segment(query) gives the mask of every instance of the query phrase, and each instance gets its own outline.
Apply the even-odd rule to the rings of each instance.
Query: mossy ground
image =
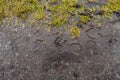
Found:
[[[79,18],[77,22],[80,24],[86,24],[90,21],[95,19],[96,20],[96,16],[101,15],[101,18],[111,18],[112,14],[115,12],[116,12],[120,11],[120,0],[108,0],[108,2],[101,6],[100,5],[89,7],[85,6],[89,3],[97,3],[98,0],[81,0],[81,2],[80,2],[77,0],[49,0],[47,1],[43,0],[37,1],[39,0],[0,0],[0,22],[2,25],[2,20],[6,18],[6,17],[9,18],[12,16],[16,16],[22,19],[23,20],[25,20],[29,14],[33,13],[33,19],[31,20],[47,20],[49,16],[48,24],[51,24],[51,26],[55,26],[60,27],[65,25],[66,24],[73,23],[68,21],[73,17],[73,16]],[[79,33],[75,35],[77,36],[81,33],[78,30],[79,29],[74,28],[77,24],[75,25],[71,25],[73,28],[74,29],[78,31],[75,31]],[[99,22],[98,25],[99,25],[103,24]],[[71,31],[70,32],[75,32],[73,31],[75,30]],[[99,17],[98,19],[97,21],[99,21]],[[74,33],[70,33],[72,34]]]

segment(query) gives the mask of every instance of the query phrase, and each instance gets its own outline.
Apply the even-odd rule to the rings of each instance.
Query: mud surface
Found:
[[[110,23],[99,28],[98,27],[90,28],[90,26],[83,27],[81,31],[81,35],[79,38],[73,39],[71,37],[69,33],[69,32],[55,28],[52,29],[52,31],[48,32],[45,28],[41,27],[37,29],[34,29],[34,27],[14,27],[13,25],[7,26],[4,23],[0,28],[0,80],[120,80],[120,37],[119,22],[112,24]],[[62,35],[58,32],[61,31]]]

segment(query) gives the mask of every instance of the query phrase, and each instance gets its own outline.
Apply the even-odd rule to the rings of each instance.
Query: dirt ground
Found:
[[[119,21],[114,23],[109,23],[99,28],[97,27],[91,28],[93,27],[87,26],[81,28],[81,34],[80,38],[72,39],[68,31],[63,30],[60,28],[53,28],[50,32],[45,29],[44,27],[38,27],[40,28],[36,29],[33,27],[28,27],[26,22],[25,24],[20,27],[15,27],[12,23],[8,26],[4,23],[0,28],[0,80],[120,80],[120,32],[119,25],[120,25]],[[59,33],[60,30],[62,34]]]

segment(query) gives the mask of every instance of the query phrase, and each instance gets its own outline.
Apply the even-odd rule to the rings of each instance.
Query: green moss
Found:
[[[83,5],[78,9],[82,12],[86,11],[85,10],[85,6]]]
[[[21,1],[17,0],[9,0],[11,1],[7,0],[0,0],[0,17],[1,15],[0,20],[1,20],[5,18],[6,17],[15,16],[22,17],[20,18],[25,19],[29,14],[35,10],[37,5],[38,5],[38,1],[36,0],[26,0],[28,1],[24,0],[19,0]]]
[[[93,2],[91,3],[96,2],[97,2],[97,0],[89,0],[89,2]]]
[[[38,9],[35,11],[34,15],[36,19],[40,19],[39,20],[44,18],[45,16],[44,8],[43,5],[38,5]]]
[[[68,11],[68,7],[63,4],[59,5],[61,4],[54,6],[52,9],[51,22],[53,25],[57,26],[61,26],[66,23],[67,23],[68,20],[70,16],[69,15],[67,12]]]
[[[120,0],[109,0],[109,1],[108,5],[107,5],[111,12],[112,11],[119,11],[120,9]]]
[[[71,7],[76,5],[78,1],[79,0],[62,0],[62,2],[66,5]]]
[[[89,7],[89,11],[92,13],[93,13],[97,10],[96,9],[95,7],[91,7],[90,9]]]
[[[53,13],[51,17],[52,18],[51,23],[54,25],[59,27],[60,26],[65,25],[63,24],[67,23],[68,19],[69,19],[69,15],[66,13]]]
[[[72,36],[72,38],[75,38],[80,36],[80,27],[79,29],[76,25],[75,27],[70,28],[70,32]]]
[[[7,8],[6,6],[7,4],[6,5],[7,1],[3,0],[0,0],[0,21],[4,19],[6,16],[5,12]]]
[[[17,16],[23,18],[21,19],[25,19],[31,12],[35,10],[37,3],[36,4],[37,0],[31,0],[27,1],[23,0],[23,2],[19,2],[17,1],[13,3],[15,4],[14,7],[12,9],[12,13]]]
[[[112,16],[113,12],[115,12],[120,11],[120,0],[109,0],[108,4],[102,6],[102,10],[104,11],[103,17],[106,18],[110,18]]]
[[[90,19],[90,18],[91,17],[82,15],[81,14],[80,19],[83,23],[87,23]]]
[[[53,5],[51,11],[52,9],[51,17],[51,23],[56,26],[61,26],[67,23],[70,17],[70,14],[68,13],[73,13],[71,12],[75,11],[75,9],[74,5],[78,4],[77,3],[77,0],[62,0],[62,4],[56,4],[54,7]]]

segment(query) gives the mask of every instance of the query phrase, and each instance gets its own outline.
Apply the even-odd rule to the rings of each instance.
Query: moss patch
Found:
[[[72,36],[72,38],[75,38],[80,36],[80,27],[79,29],[76,25],[75,27],[70,28],[70,32]]]
[[[114,12],[116,12],[120,11],[120,0],[108,0],[108,3],[106,3],[102,5],[98,6],[100,5],[89,7],[85,7],[90,3],[97,3],[97,0],[81,0],[81,2],[80,2],[77,0],[50,0],[46,1],[42,0],[0,0],[0,24],[2,24],[2,20],[6,18],[6,17],[8,18],[12,16],[16,16],[22,19],[23,20],[25,20],[29,14],[33,13],[33,15],[34,19],[32,19],[31,24],[36,21],[43,20],[47,20],[46,22],[48,22],[48,25],[49,23],[51,28],[51,25],[54,26],[60,27],[65,25],[65,26],[70,23],[72,23],[69,20],[74,17],[74,18],[76,17],[80,19],[75,19],[79,21],[75,21],[71,24],[74,24],[74,22],[80,22],[84,25],[87,25],[88,22],[92,20],[96,20],[94,18],[100,15],[103,18],[108,18],[108,19],[112,16]],[[80,35],[79,28],[75,27],[74,27],[70,29],[72,36],[78,36],[79,33]],[[99,17],[97,21],[99,21],[100,23]],[[98,23],[98,24],[102,25],[99,23]],[[50,19],[48,20],[46,19]],[[76,24],[75,26],[77,26]],[[76,31],[78,32],[75,32]]]
[[[84,23],[87,23],[90,19],[90,17],[88,16],[82,16],[84,15],[80,16],[80,20]]]
[[[40,19],[39,20],[44,18],[45,17],[44,6],[43,5],[39,5],[38,4],[37,9],[34,14],[34,16],[36,19]]]
[[[24,0],[19,0],[21,1],[17,0],[0,0],[0,17],[1,15],[0,20],[1,20],[5,18],[6,17],[15,16],[19,17],[23,19],[26,19],[29,14],[35,10],[38,4],[38,1],[36,0],[26,0],[28,1]]]

